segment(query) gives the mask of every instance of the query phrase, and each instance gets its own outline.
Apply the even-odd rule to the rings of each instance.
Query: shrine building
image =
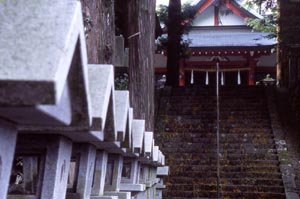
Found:
[[[262,79],[269,73],[273,79],[276,75],[276,54],[275,50],[276,40],[268,37],[270,33],[253,31],[251,27],[247,26],[246,22],[247,18],[262,18],[262,16],[244,6],[240,0],[200,0],[195,4],[197,11],[190,31],[188,35],[184,35],[183,39],[190,39],[190,57],[186,59],[181,59],[179,68],[180,72],[180,87],[188,84],[207,85],[215,85],[216,63],[219,62],[220,72],[220,81],[221,85],[253,85],[258,81]],[[156,54],[156,74],[162,74],[166,73],[167,57],[163,54]]]

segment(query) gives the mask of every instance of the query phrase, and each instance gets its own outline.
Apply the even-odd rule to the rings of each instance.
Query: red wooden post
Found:
[[[250,57],[249,60],[249,66],[250,70],[249,68],[248,79],[248,85],[255,85],[254,78],[254,73],[256,65],[256,62],[253,57]]]
[[[184,60],[181,59],[179,62],[179,86],[185,86],[185,79],[184,64]]]

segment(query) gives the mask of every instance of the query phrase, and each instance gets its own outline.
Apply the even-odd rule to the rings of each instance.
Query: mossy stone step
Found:
[[[263,193],[257,192],[222,192],[222,199],[286,199],[286,197],[284,193],[279,193],[267,192]]]
[[[271,186],[279,186],[279,187],[283,186],[283,184],[282,179],[274,179],[256,178],[236,178],[226,179],[222,178],[221,181],[221,186],[236,185],[241,185],[254,186],[258,185]]]
[[[225,179],[228,178],[230,179],[235,178],[254,178],[254,179],[258,178],[275,179],[281,179],[282,177],[281,173],[279,172],[267,173],[269,172],[252,172],[248,173],[238,172],[220,172],[220,176]]]
[[[211,192],[205,191],[196,191],[198,190],[192,191],[186,191],[168,190],[167,189],[163,191],[163,198],[170,199],[170,198],[174,199],[181,198],[188,199],[210,198],[216,198],[217,195],[215,191]]]
[[[229,87],[225,86],[220,88],[220,161],[221,165],[220,169],[222,193],[222,199],[251,198],[269,198],[285,198],[283,185],[279,165],[278,157],[269,118],[268,108],[264,89],[255,87]],[[216,170],[217,155],[216,150],[216,98],[214,88],[205,88],[191,87],[189,88],[179,88],[171,89],[170,96],[164,97],[161,103],[164,103],[163,111],[159,112],[159,121],[162,125],[162,130],[159,135],[162,150],[166,155],[166,160],[171,172],[165,181],[168,186],[163,195],[167,199],[185,199],[216,198]]]

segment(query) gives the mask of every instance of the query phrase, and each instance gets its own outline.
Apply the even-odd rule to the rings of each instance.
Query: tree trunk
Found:
[[[128,11],[128,20],[129,24],[127,37],[129,50],[129,79],[130,101],[134,109],[134,117],[138,119],[146,119],[146,131],[153,131],[154,127],[154,61],[155,39],[155,1],[151,0],[129,0]]]
[[[174,86],[178,86],[179,82],[179,68],[180,52],[181,30],[181,0],[169,0],[168,15],[168,35],[167,56],[167,79],[166,84],[169,85]]]
[[[114,0],[81,0],[84,22],[86,37],[87,49],[88,59],[88,63],[97,64],[113,64],[115,41],[114,4]]]

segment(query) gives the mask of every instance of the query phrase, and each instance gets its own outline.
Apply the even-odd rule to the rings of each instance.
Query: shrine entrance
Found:
[[[234,61],[222,60],[223,58],[219,56],[213,56],[214,60],[208,61],[182,61],[180,64],[180,86],[188,85],[193,84],[198,85],[215,86],[216,78],[216,68],[217,62],[219,65],[219,79],[220,85],[254,85],[254,69],[256,65],[256,61],[250,61],[246,60],[242,61]]]
[[[185,85],[198,85],[215,86],[216,84],[216,71],[187,70],[184,75],[185,77]],[[248,85],[248,71],[246,70],[238,70],[236,71],[220,71],[219,77],[219,81],[221,86],[230,85],[230,86],[239,85]]]

